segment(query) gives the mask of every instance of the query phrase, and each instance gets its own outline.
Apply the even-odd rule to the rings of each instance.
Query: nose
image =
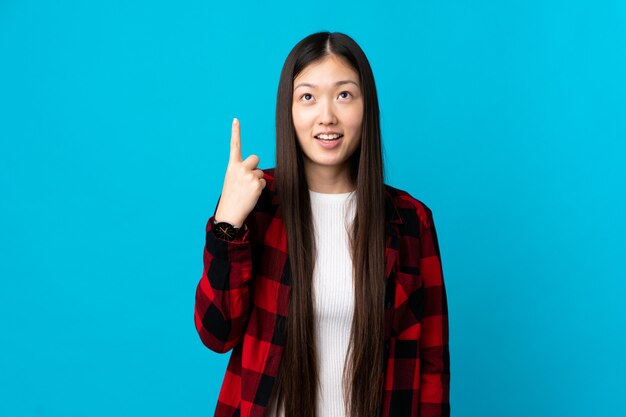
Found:
[[[337,122],[335,111],[333,104],[331,100],[324,100],[320,106],[320,124],[336,124]]]

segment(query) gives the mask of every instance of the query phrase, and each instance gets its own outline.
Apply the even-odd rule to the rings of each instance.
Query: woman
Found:
[[[196,292],[195,324],[203,344],[217,352],[232,351],[214,416],[296,416],[300,417],[345,416],[358,417],[449,416],[449,361],[447,303],[436,231],[430,208],[407,193],[384,183],[377,95],[372,70],[361,48],[347,35],[322,31],[304,38],[289,52],[279,82],[276,113],[276,168],[258,169],[259,158],[252,154],[242,161],[239,121],[233,120],[230,158],[222,191],[214,214],[207,223],[203,273]]]

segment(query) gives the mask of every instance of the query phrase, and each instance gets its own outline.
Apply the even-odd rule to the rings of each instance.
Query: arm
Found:
[[[421,250],[419,268],[423,277],[424,307],[421,325],[420,356],[421,360],[420,379],[420,417],[446,417],[450,416],[449,391],[450,373],[449,362],[447,299],[443,276],[438,240],[431,210],[426,207],[426,223],[421,225]]]
[[[214,233],[212,224],[215,217],[215,212],[206,225],[206,237],[203,256],[203,272],[196,290],[194,313],[194,320],[197,331],[203,343],[210,349],[219,353],[225,353],[234,347],[242,338],[248,319],[250,307],[249,281],[252,277],[252,250],[250,238],[253,216],[252,212],[244,222],[248,225],[248,229],[239,241],[230,242],[219,238]]]

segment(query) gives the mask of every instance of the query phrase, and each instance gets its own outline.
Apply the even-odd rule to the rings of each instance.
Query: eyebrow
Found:
[[[358,88],[359,84],[352,80],[342,80],[337,82],[333,85],[337,86],[345,84],[351,83],[357,86]],[[295,90],[300,87],[305,87],[317,88],[317,86],[313,84],[307,83],[301,83],[294,87],[294,91]]]

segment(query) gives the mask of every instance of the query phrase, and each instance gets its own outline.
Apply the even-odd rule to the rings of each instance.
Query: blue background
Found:
[[[274,107],[279,74],[288,52],[302,37],[319,30],[345,31],[361,45],[372,64],[379,92],[388,183],[408,191],[432,208],[438,232],[449,304],[452,414],[461,417],[626,415],[626,319],[623,257],[625,253],[626,5],[623,1],[425,1],[372,4],[361,2],[234,3],[139,1],[64,1],[44,2],[5,0],[0,4],[0,416],[209,416],[213,413],[228,358],[202,346],[193,324],[194,291],[201,274],[205,223],[214,211],[227,165],[232,117],[241,119],[243,155],[258,154],[261,168],[274,166]]]

